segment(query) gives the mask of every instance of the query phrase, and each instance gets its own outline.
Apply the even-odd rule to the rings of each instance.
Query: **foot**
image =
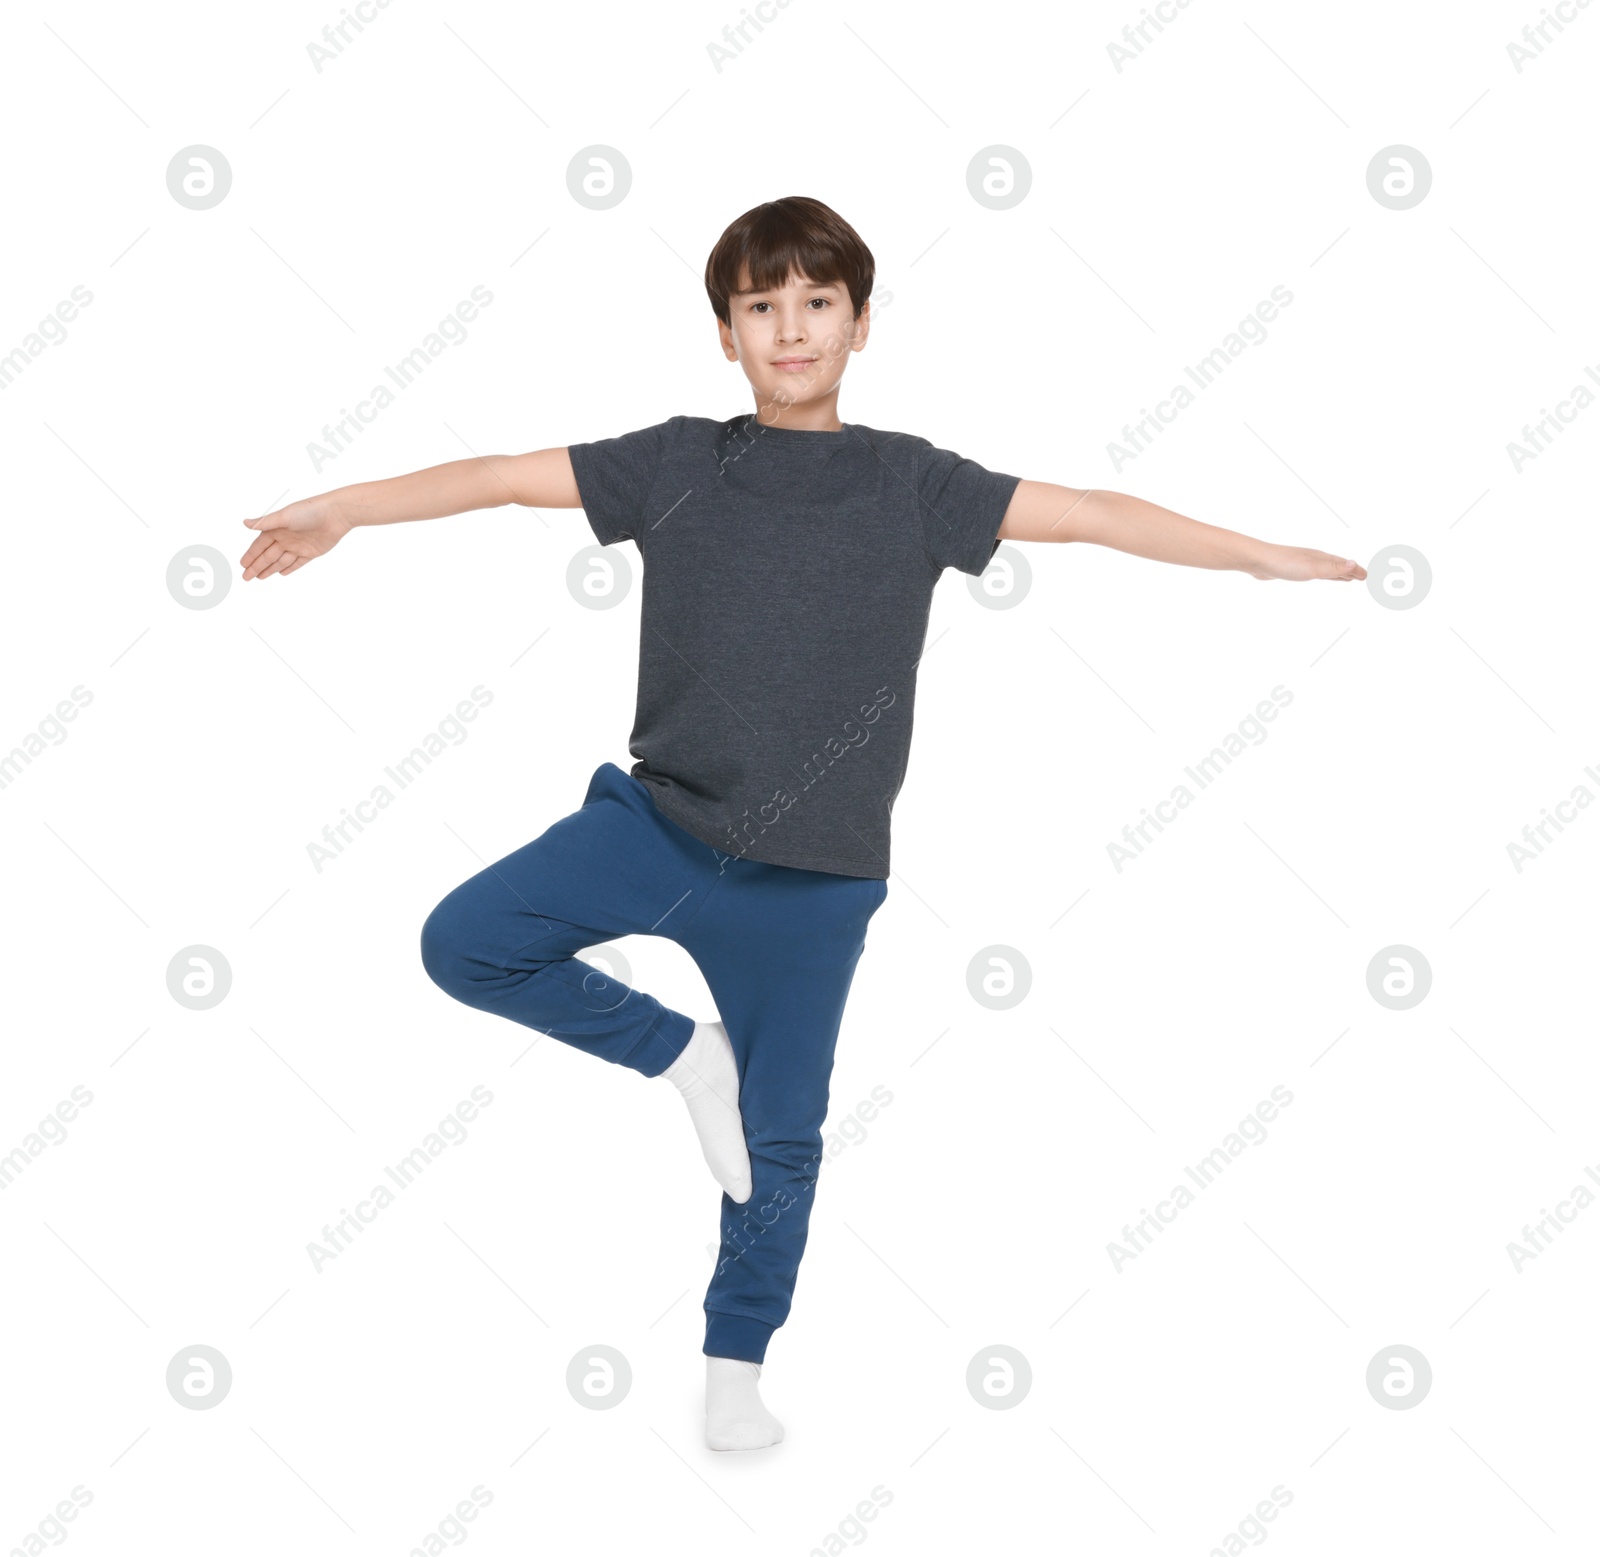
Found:
[[[697,1022],[687,1045],[675,1061],[662,1073],[684,1096],[710,1171],[725,1193],[736,1203],[745,1203],[752,1194],[752,1177],[739,1103],[739,1080],[736,1058],[724,1026],[721,1021]]]
[[[760,1449],[783,1441],[784,1427],[764,1408],[757,1388],[762,1366],[742,1360],[707,1356],[706,1443],[711,1450],[724,1451]]]

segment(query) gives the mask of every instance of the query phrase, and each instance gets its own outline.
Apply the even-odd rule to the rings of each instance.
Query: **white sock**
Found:
[[[706,1441],[709,1448],[720,1451],[759,1449],[777,1444],[784,1439],[784,1427],[764,1408],[758,1389],[761,1365],[742,1360],[707,1356],[706,1418]]]
[[[715,1179],[735,1203],[747,1202],[752,1193],[752,1178],[739,1103],[739,1082],[736,1058],[722,1021],[697,1022],[689,1041],[677,1059],[662,1074],[676,1086],[685,1099],[706,1160]]]

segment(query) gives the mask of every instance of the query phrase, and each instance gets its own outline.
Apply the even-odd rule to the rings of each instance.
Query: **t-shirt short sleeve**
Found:
[[[658,472],[671,423],[665,422],[617,436],[568,446],[568,453],[586,516],[600,545],[636,538],[649,521],[647,503]]]
[[[976,577],[984,572],[999,544],[997,533],[1020,477],[992,471],[974,461],[931,445],[920,451],[917,473],[917,497],[926,552],[939,571],[949,566]]]

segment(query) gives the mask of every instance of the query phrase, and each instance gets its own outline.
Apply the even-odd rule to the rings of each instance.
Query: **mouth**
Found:
[[[800,372],[815,362],[815,357],[786,357],[780,359],[776,359],[773,365],[786,372]]]

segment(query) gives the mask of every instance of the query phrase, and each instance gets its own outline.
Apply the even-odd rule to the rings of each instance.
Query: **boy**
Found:
[[[445,896],[422,927],[424,968],[448,994],[679,1088],[722,1196],[720,1257],[706,1296],[707,1446],[720,1450],[765,1448],[784,1436],[756,1389],[769,1338],[788,1315],[819,1165],[835,1039],[868,923],[888,892],[891,808],[907,765],[916,678],[934,587],[945,567],[981,576],[1000,541],[1089,541],[1157,560],[1291,580],[1365,578],[1358,562],[1210,527],[1124,494],[1085,492],[996,473],[918,438],[840,422],[835,409],[844,368],[868,340],[874,259],[855,231],[820,201],[794,196],[754,207],[726,229],[704,273],[725,356],[739,363],[753,391],[756,414],[723,421],[685,415],[618,437],[513,456],[463,460],[306,499],[245,524],[259,533],[241,560],[245,580],[292,573],[357,527],[441,516],[508,503],[583,509],[601,545],[632,539],[645,560],[632,772],[602,762],[580,809]],[[664,934],[688,950],[707,980],[720,1019],[698,1022],[576,960],[582,949],[629,934]]]

